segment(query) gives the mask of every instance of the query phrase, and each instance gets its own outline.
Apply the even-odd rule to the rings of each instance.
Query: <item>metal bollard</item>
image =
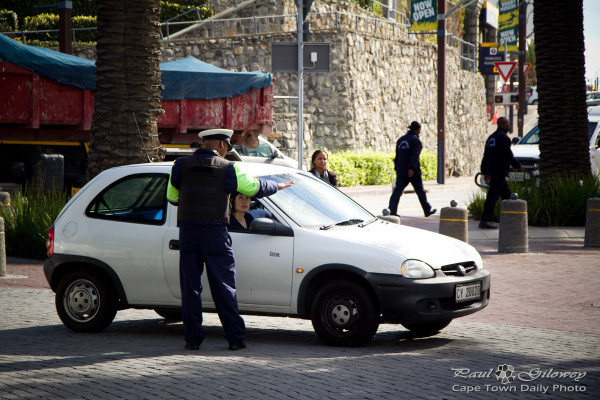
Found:
[[[528,231],[527,208],[527,202],[523,200],[514,199],[516,200],[503,200],[501,203],[499,232],[498,253],[524,253],[528,252]]]
[[[378,215],[377,218],[390,222],[398,224],[401,224],[401,219],[399,216],[391,215],[389,209],[386,208],[382,210],[382,215]]]
[[[5,241],[4,220],[0,215],[0,277],[4,277],[7,275],[6,270],[6,252]],[[0,192],[0,208],[4,209],[10,206],[10,194],[7,192]]]
[[[6,268],[6,258],[5,239],[4,224],[4,220],[1,216],[0,219],[0,277],[4,277],[7,275]]]
[[[440,217],[439,233],[468,243],[468,212],[466,208],[462,208],[456,207],[457,203],[453,200],[451,203],[451,207],[442,207]]]
[[[598,197],[594,198],[588,198],[587,203],[586,213],[585,232],[584,247],[600,247],[600,193],[598,193]]]

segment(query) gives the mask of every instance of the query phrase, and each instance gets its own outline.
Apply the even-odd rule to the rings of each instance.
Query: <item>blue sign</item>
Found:
[[[479,50],[479,70],[482,75],[492,75],[500,73],[495,70],[494,62],[501,62],[505,61],[505,53],[498,51],[498,47],[487,47],[481,46]]]

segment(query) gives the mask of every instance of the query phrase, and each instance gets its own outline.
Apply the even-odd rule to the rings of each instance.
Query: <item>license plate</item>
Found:
[[[456,286],[456,293],[455,298],[456,302],[462,302],[480,298],[481,294],[481,282],[474,282],[476,283],[465,284],[461,284]]]

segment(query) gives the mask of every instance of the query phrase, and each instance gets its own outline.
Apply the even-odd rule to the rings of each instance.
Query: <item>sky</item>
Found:
[[[595,81],[596,77],[600,79],[600,24],[598,23],[600,20],[600,0],[583,0],[585,48],[586,70],[586,81]]]

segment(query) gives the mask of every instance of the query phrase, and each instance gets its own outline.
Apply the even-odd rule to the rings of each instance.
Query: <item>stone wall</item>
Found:
[[[332,151],[369,149],[379,151],[392,151],[398,137],[404,133],[412,120],[420,121],[423,127],[421,136],[425,148],[437,154],[437,46],[408,33],[406,27],[382,19],[343,0],[315,0],[312,11],[319,14],[309,16],[312,42],[330,42],[330,73],[304,73],[304,160],[318,147],[325,147]],[[296,42],[295,18],[288,16],[207,23],[164,42],[161,62],[176,60],[190,55],[225,69],[238,71],[261,70],[268,73],[271,69],[271,42]],[[486,133],[485,93],[483,78],[478,74],[460,69],[460,59],[457,49],[448,46],[446,64],[447,88],[446,172],[451,175],[471,175],[477,172]],[[272,141],[292,158],[297,158],[297,128],[296,99],[292,100],[291,111],[288,99],[275,99],[275,127]],[[266,10],[284,15],[297,12],[293,0],[255,0],[247,2],[245,7],[226,18],[245,18],[251,16],[264,16]],[[297,73],[275,73],[275,95],[297,96]],[[227,8],[233,0],[220,0],[221,7]]]

